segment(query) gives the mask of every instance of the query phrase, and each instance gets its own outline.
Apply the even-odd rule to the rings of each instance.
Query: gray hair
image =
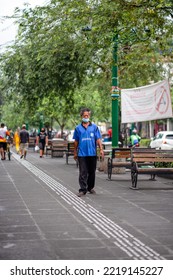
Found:
[[[83,112],[89,112],[91,115],[91,110],[88,108],[82,108],[80,112],[80,116],[81,116],[85,113]]]

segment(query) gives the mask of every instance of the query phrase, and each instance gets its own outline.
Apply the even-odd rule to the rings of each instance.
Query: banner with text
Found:
[[[170,89],[168,80],[166,80],[147,86],[129,89],[121,89],[121,123],[130,123],[144,121],[157,120],[172,117],[172,106],[171,102]]]

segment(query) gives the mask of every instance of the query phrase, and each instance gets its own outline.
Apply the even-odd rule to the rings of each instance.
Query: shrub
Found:
[[[150,141],[152,140],[148,139],[141,139],[140,142],[140,146],[143,147],[149,147]]]

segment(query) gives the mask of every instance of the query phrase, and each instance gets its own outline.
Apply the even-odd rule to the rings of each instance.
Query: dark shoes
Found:
[[[78,197],[82,197],[83,196],[87,194],[83,192],[79,192],[77,195]],[[95,190],[93,189],[87,191],[92,194],[96,194]]]
[[[96,194],[95,190],[93,189],[87,191],[92,194]]]
[[[21,155],[20,158],[21,160],[22,158],[26,159],[26,153],[25,155]]]
[[[80,192],[76,195],[79,197],[81,197],[85,195],[87,193],[81,192]]]

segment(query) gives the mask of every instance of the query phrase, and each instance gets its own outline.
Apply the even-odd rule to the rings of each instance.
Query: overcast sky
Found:
[[[42,6],[43,4],[49,2],[46,0],[0,0],[0,51],[2,51],[4,47],[5,46],[9,44],[15,38],[16,30],[17,30],[12,20],[6,19],[4,18],[7,16],[11,16],[13,13],[15,8],[17,7],[22,8],[24,7],[24,3],[28,3],[33,7],[37,5],[38,6]]]

